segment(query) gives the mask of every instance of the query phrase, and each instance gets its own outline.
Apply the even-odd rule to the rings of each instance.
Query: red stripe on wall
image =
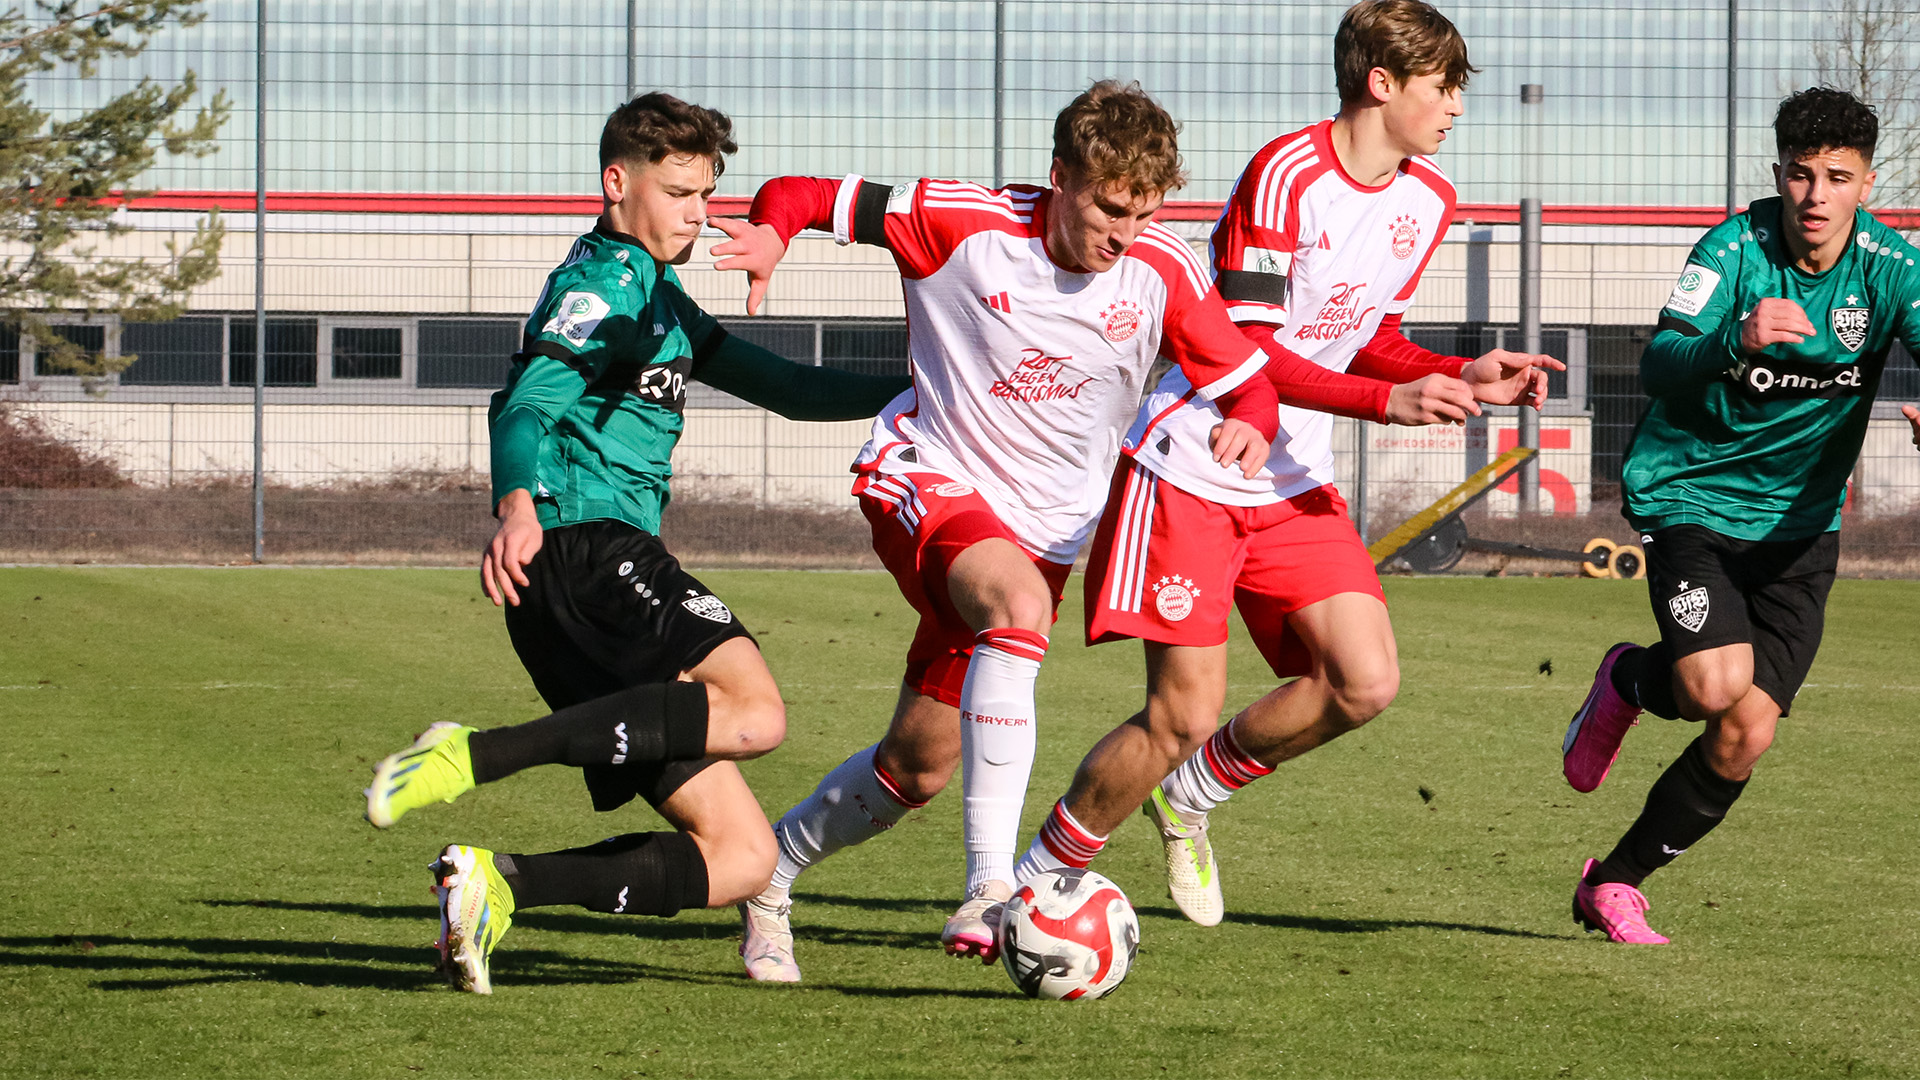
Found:
[[[430,193],[269,192],[267,199],[268,212],[544,215],[589,216],[600,213],[601,201],[598,196]],[[1711,227],[1726,217],[1722,207],[1552,205],[1542,208],[1545,224]],[[159,192],[132,200],[135,209],[246,212],[255,208],[253,192],[179,190]],[[1455,221],[1482,224],[1516,224],[1520,218],[1516,205],[1462,203],[1457,206]],[[1222,202],[1196,201],[1167,202],[1157,217],[1174,221],[1211,221],[1219,217]],[[1881,222],[1898,229],[1920,228],[1920,208],[1874,209]],[[717,196],[709,204],[716,216],[744,216],[752,200],[746,196]]]

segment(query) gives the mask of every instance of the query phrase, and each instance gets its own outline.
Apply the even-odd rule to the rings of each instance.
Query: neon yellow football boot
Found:
[[[475,786],[467,740],[475,729],[443,720],[432,725],[406,749],[386,757],[375,766],[373,784],[364,791],[367,799],[365,818],[376,827],[389,827],[410,811],[437,801],[449,803]]]
[[[440,901],[441,933],[436,945],[440,953],[439,968],[454,989],[479,994],[491,994],[490,956],[509,927],[515,906],[511,888],[495,866],[493,851],[462,845],[449,845],[429,868],[435,875],[434,891]]]

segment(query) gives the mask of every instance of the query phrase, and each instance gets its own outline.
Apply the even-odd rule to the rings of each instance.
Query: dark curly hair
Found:
[[[1858,151],[1867,163],[1871,164],[1876,146],[1879,125],[1875,109],[1848,92],[1820,85],[1791,95],[1781,102],[1773,122],[1779,159],[1785,162],[1828,150],[1848,148]]]
[[[738,151],[729,117],[718,110],[694,105],[657,90],[637,97],[616,108],[605,124],[600,142],[600,163],[602,170],[619,161],[657,163],[670,154],[698,154],[711,159],[715,180],[724,172],[724,156]]]

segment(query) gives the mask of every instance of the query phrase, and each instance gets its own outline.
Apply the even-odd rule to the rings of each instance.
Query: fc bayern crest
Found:
[[[1863,307],[1850,306],[1831,310],[1831,324],[1835,335],[1848,351],[1858,351],[1865,342],[1870,324],[1870,309]]]
[[[1195,598],[1200,594],[1200,590],[1194,587],[1194,582],[1177,575],[1170,575],[1159,579],[1152,587],[1156,595],[1155,608],[1161,617],[1170,622],[1179,622],[1190,616],[1193,610]]]
[[[1130,339],[1139,331],[1142,321],[1142,310],[1132,301],[1123,299],[1116,302],[1100,313],[1104,323],[1103,334],[1110,343],[1119,344]]]
[[[1669,610],[1676,622],[1691,632],[1698,633],[1709,615],[1709,595],[1706,587],[1697,587],[1683,592],[1669,600]]]
[[[1415,250],[1420,231],[1417,221],[1409,215],[1403,215],[1394,219],[1390,227],[1391,231],[1392,252],[1395,257],[1403,260],[1411,257]]]

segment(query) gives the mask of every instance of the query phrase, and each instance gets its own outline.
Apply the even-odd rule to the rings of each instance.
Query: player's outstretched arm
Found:
[[[746,313],[755,316],[767,290],[774,268],[783,256],[792,238],[805,228],[833,229],[835,205],[843,181],[812,177],[784,176],[767,180],[757,192],[746,222],[716,217],[709,222],[728,235],[729,240],[713,247],[712,254],[724,257],[715,262],[715,269],[745,271],[750,279]]]
[[[1902,405],[1902,413],[1908,419],[1912,429],[1913,445],[1920,450],[1920,407],[1913,404]]]
[[[891,400],[912,386],[911,377],[858,374],[831,368],[799,364],[735,336],[728,335],[693,369],[692,376],[711,386],[793,420],[822,421],[862,419],[874,416]]]

